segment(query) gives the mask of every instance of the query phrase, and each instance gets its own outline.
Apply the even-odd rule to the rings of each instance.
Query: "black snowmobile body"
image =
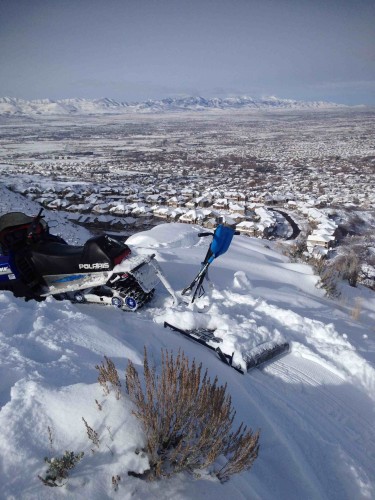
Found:
[[[158,279],[153,268],[147,264],[151,260],[144,257],[132,257],[130,248],[125,244],[107,235],[103,235],[91,238],[82,246],[71,246],[60,237],[50,234],[48,226],[42,217],[41,212],[34,218],[17,211],[0,217],[0,285],[0,290],[10,290],[16,295],[31,299],[42,300],[47,296],[52,295],[58,299],[66,298],[74,302],[88,302],[110,304],[125,310],[135,310],[151,299]],[[113,271],[116,266],[121,264],[119,273]]]

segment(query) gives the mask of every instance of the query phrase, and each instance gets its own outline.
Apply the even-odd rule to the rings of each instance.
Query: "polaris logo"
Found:
[[[109,263],[95,263],[91,264],[79,264],[79,269],[93,270],[100,269],[107,269],[110,267]]]

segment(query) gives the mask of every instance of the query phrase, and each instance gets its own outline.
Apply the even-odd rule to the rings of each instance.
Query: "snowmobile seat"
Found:
[[[79,264],[82,260],[83,246],[71,246],[65,243],[52,241],[43,242],[32,247],[29,254],[33,266],[39,274],[44,275],[72,274],[79,271]]]
[[[126,244],[112,238],[107,235],[101,235],[90,239],[85,243],[83,253],[83,258],[82,262],[87,263],[110,263],[117,264],[130,255],[130,249]]]
[[[50,241],[52,242],[43,242],[42,244],[38,245],[37,250],[34,250],[34,253],[42,254],[47,255],[52,258],[57,257],[65,257],[69,258],[71,256],[82,256],[83,246],[73,246],[60,242]]]
[[[29,252],[32,265],[40,275],[72,274],[78,272],[96,272],[112,270],[117,263],[130,254],[130,250],[126,245],[104,235],[90,238],[83,246],[71,246],[62,241],[42,241],[32,246]]]

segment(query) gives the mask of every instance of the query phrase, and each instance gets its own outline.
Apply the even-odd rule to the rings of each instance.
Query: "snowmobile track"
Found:
[[[281,392],[277,382],[271,385],[269,378],[263,380],[259,376],[256,381],[263,385],[272,398],[278,400],[297,416],[303,419],[304,424],[309,424],[313,427],[314,422],[324,421],[325,440],[334,443],[338,429],[346,434],[358,456],[365,455],[375,461],[375,431],[373,430],[369,433],[369,429],[373,429],[373,404],[366,398],[365,394],[346,383],[344,379],[334,373],[320,363],[290,354],[281,360],[277,360],[261,370],[266,374],[275,376],[293,387],[291,391],[284,387]],[[368,412],[359,414],[358,408],[369,408]],[[316,409],[324,408],[324,413]],[[297,391],[292,391],[294,386]]]

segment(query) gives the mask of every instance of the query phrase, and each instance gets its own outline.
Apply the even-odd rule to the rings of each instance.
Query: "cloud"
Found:
[[[82,97],[98,97],[99,93],[103,97],[109,97],[124,100],[135,100],[151,98],[156,98],[173,94],[177,90],[165,85],[144,81],[135,82],[124,80],[104,80],[92,78],[86,78],[70,82],[69,86],[76,94],[80,93]]]
[[[321,82],[309,85],[310,88],[322,90],[341,90],[339,91],[345,90],[349,91],[358,90],[362,91],[375,90],[375,80],[361,80],[357,81],[329,81]]]

